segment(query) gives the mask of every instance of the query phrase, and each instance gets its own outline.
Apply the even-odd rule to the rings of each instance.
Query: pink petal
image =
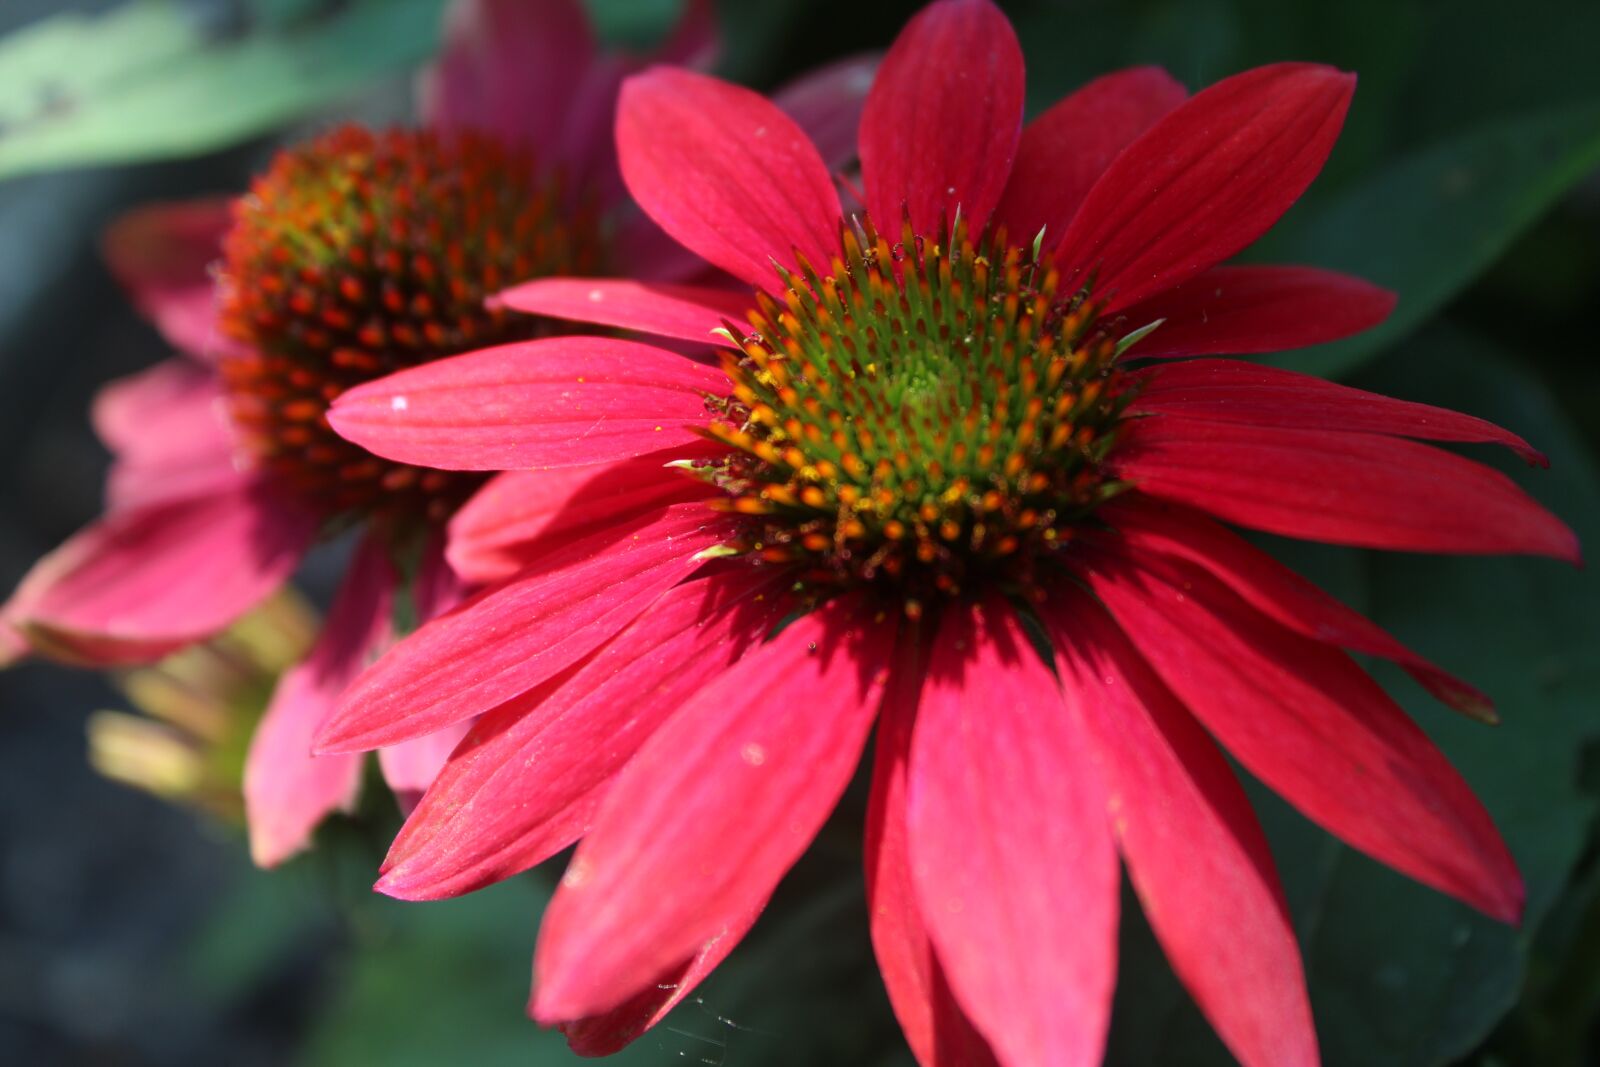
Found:
[[[1547,555],[1577,563],[1579,555],[1576,537],[1561,521],[1537,504],[1502,473],[1439,449],[1405,440],[1367,434],[1255,426],[1160,415],[1134,420],[1125,430],[1110,460],[1115,471],[1151,496],[1190,505],[1241,525],[1294,537],[1366,547],[1464,553],[1521,553]]]
[[[597,44],[582,0],[460,0],[450,8],[442,50],[437,62],[419,81],[419,108],[424,124],[434,129],[468,129],[492,134],[508,144],[534,149],[545,164],[560,165],[572,163],[561,151],[570,105],[597,57]]]
[[[958,211],[975,233],[986,224],[1005,187],[1020,134],[1024,97],[1024,66],[1021,50],[1008,19],[988,0],[938,0],[922,10],[901,31],[881,65],[861,119],[860,150],[867,207],[878,227],[897,235],[903,212],[908,212],[914,232],[935,237],[942,221],[953,222]]]
[[[828,170],[801,128],[775,105],[754,92],[688,71],[657,68],[626,81],[618,105],[616,129],[621,169],[630,193],[653,220],[682,244],[739,279],[775,292],[783,287],[773,263],[796,269],[796,251],[822,270],[837,253],[842,213]]]
[[[377,750],[379,767],[402,813],[408,816],[472,725],[472,721],[464,721],[431,734]],[[416,623],[425,623],[457,607],[465,598],[465,589],[461,579],[444,559],[443,539],[433,536],[423,551],[422,560],[408,587],[401,589],[397,595],[411,596]]]
[[[708,941],[687,961],[670,969],[656,981],[618,1007],[603,1013],[559,1025],[573,1051],[584,1057],[607,1056],[619,1051],[662,1020],[712,972],[742,939],[759,916],[760,908],[731,921],[717,937]]]
[[[878,52],[841,59],[803,75],[774,92],[772,101],[796,122],[815,146],[826,165],[837,172],[853,161],[857,152],[858,133],[863,108],[882,57]]]
[[[700,690],[643,746],[614,782],[546,914],[536,954],[534,1014],[542,1023],[569,1020],[608,1010],[643,990],[650,982],[761,905],[819,829],[852,776],[876,710],[893,640],[893,622],[880,622],[854,597],[835,601],[796,621]]]
[[[666,467],[660,456],[646,456],[599,468],[585,467],[564,468],[548,471],[510,472],[496,476],[462,507],[451,520],[448,555],[451,565],[468,581],[479,584],[497,583],[540,561],[553,550],[649,511],[671,504],[705,498],[714,491],[703,482]]]
[[[1043,230],[1047,249],[1059,242],[1092,186],[1121,151],[1187,98],[1186,88],[1158,67],[1138,67],[1101,76],[1055,104],[1024,127],[1009,178],[996,211],[996,221],[1007,227],[1013,244],[1026,244]]]
[[[488,710],[531,689],[575,663],[624,628],[664,592],[701,565],[699,554],[728,535],[731,527],[698,503],[674,505],[568,545],[540,573],[489,588],[406,638],[348,689],[336,714],[317,738],[320,751],[356,751],[382,747],[425,735]]]
[[[1136,567],[1109,556],[1097,558],[1084,568],[1093,589],[1169,687],[1240,762],[1302,812],[1357,849],[1427,885],[1450,894],[1504,922],[1520,916],[1524,890],[1514,862],[1489,817],[1468,786],[1420,730],[1348,656],[1324,644],[1298,636],[1263,617],[1204,570],[1181,561],[1145,555]]]
[[[1298,946],[1268,845],[1243,790],[1211,740],[1153,673],[1099,603],[1064,582],[1041,611],[1052,634],[1068,715],[1093,741],[1108,788],[1110,813],[1136,893],[1175,970],[1226,1044],[1246,1067],[1316,1067],[1319,1057]]]
[[[170,344],[187,355],[208,361],[232,344],[217,332],[217,304],[211,265],[221,257],[221,241],[232,225],[231,201],[225,197],[149,205],[123,215],[108,228],[103,238],[103,254],[116,279],[128,290],[140,312],[150,319]]]
[[[309,846],[314,830],[329,813],[353,808],[361,779],[361,757],[356,755],[312,756],[312,737],[333,709],[340,693],[390,638],[389,617],[396,577],[383,541],[368,536],[359,545],[310,657],[284,674],[250,743],[244,769],[243,787],[252,858],[261,867],[273,867]]]
[[[601,325],[689,341],[726,346],[729,342],[711,333],[729,322],[741,327],[754,304],[750,294],[708,288],[605,279],[548,278],[531,281],[500,294],[498,301],[515,310],[559,319]]]
[[[1503,445],[1531,463],[1547,467],[1547,460],[1523,439],[1487,421],[1431,405],[1399,400],[1286,370],[1235,360],[1201,359],[1161,365],[1136,372],[1140,388],[1132,410],[1185,416],[1200,419],[1299,429],[1360,432],[1445,441],[1494,443]]]
[[[113,512],[83,530],[36,564],[24,582],[35,590],[19,623],[35,646],[59,657],[102,665],[148,662],[216,633],[281,584],[292,573],[317,531],[318,518],[297,508],[259,483],[238,485],[196,497],[171,499]]]
[[[115,455],[105,490],[109,508],[117,509],[181,497],[194,497],[246,481],[252,476],[235,462],[235,442],[217,375],[187,359],[169,359],[143,372],[110,383],[97,393],[91,417],[97,433]]]
[[[1129,351],[1132,358],[1258,353],[1290,350],[1337,340],[1368,329],[1386,319],[1396,304],[1395,294],[1356,277],[1308,267],[1274,266],[1216,267],[1126,310],[1126,319],[1132,329],[1161,319],[1161,325]]]
[[[385,782],[393,793],[403,815],[412,812],[428,788],[438,776],[453,752],[472,727],[472,721],[463,721],[430,734],[376,750],[379,766]],[[324,756],[317,759],[342,757]]]
[[[1273,225],[1316,177],[1338,135],[1355,86],[1355,77],[1315,64],[1285,63],[1255,69],[1230,77],[1199,93],[1167,115],[1118,156],[1085,198],[1055,255],[1068,283],[1093,281],[1096,296],[1110,299],[1110,310],[1122,309],[1190,279],[1246,247]]]
[[[534,469],[608,463],[701,440],[690,428],[707,423],[706,397],[727,393],[727,379],[721,372],[650,346],[609,338],[561,337],[507,345],[425,364],[356,387],[339,396],[328,414],[329,422],[340,435],[385,458],[423,466],[478,470]]]
[[[955,996],[1007,1067],[1035,1064],[1092,1067],[1100,1063],[1114,982],[1118,901],[1118,870],[1102,787],[1084,738],[1062,709],[1056,680],[1032,646],[1009,605],[996,597],[979,608],[957,602],[948,607],[931,655],[911,748],[907,814],[911,871],[921,909]]]
[[[887,687],[880,716],[866,828],[865,871],[872,940],[888,994],[907,1041],[921,1067],[981,1067],[995,1063],[994,1054],[955,1000],[931,942],[915,895],[908,853],[906,823],[906,786],[913,724],[927,664],[923,636],[913,629],[904,637]]]
[[[401,899],[436,899],[471,891],[534,866],[571,844],[587,829],[606,784],[673,711],[760,641],[794,605],[767,573],[744,567],[739,572],[688,582],[666,592],[626,629],[576,670],[485,715],[393,841],[377,889]]]
[[[1263,615],[1305,637],[1393,661],[1405,669],[1434,696],[1448,706],[1485,721],[1496,721],[1492,703],[1484,694],[1418,656],[1374,624],[1229,531],[1198,514],[1131,494],[1113,501],[1100,512],[1133,554],[1152,552],[1181,558],[1202,566]]]

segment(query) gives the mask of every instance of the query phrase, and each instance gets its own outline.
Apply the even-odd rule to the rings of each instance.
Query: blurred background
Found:
[[[1399,291],[1395,319],[1367,336],[1274,361],[1500,421],[1551,455],[1552,470],[1527,472],[1484,452],[1570,522],[1593,552],[1600,543],[1600,63],[1600,5],[1590,0],[1350,0],[1337,4],[1267,0],[1021,0],[1005,4],[1024,42],[1034,112],[1099,72],[1160,62],[1193,90],[1256,63],[1293,58],[1335,63],[1362,76],[1349,124],[1324,176],[1252,257],[1349,269]],[[122,690],[94,674],[29,663],[0,673],[0,1062],[22,1064],[562,1064],[576,1059],[522,1016],[537,916],[553,876],[543,870],[457,902],[402,906],[367,891],[397,815],[379,790],[356,817],[326,826],[316,852],[268,874],[253,871],[230,818],[165,802],[95,774],[85,754],[90,713],[130,705]],[[412,72],[435,48],[442,0],[5,0],[0,9],[0,455],[0,589],[97,512],[107,458],[85,419],[95,389],[168,354],[156,334],[133,313],[101,263],[96,242],[110,220],[140,203],[241,190],[278,144],[351,118],[382,124],[407,120]],[[1494,729],[1448,718],[1394,672],[1377,672],[1467,774],[1511,842],[1530,887],[1525,928],[1505,930],[1354,855],[1257,790],[1303,943],[1326,1062],[1337,1067],[1450,1064],[1556,1067],[1600,1063],[1600,869],[1594,836],[1600,777],[1600,579],[1550,562],[1389,557],[1271,542],[1272,550],[1498,700],[1505,723]],[[629,1064],[908,1064],[870,958],[859,874],[860,784],[752,936],[689,1004],[618,1059]],[[830,58],[885,45],[918,4],[837,0],[723,1],[722,74],[766,89]],[[1130,900],[1109,1063],[1207,1065],[1230,1062],[1172,978]],[[591,0],[605,34],[633,45],[648,42],[674,19],[674,0]],[[326,568],[313,559],[302,588],[325,604]]]

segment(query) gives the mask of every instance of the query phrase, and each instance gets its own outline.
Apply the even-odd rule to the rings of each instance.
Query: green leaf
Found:
[[[1347,271],[1395,290],[1401,301],[1385,324],[1348,340],[1277,356],[1270,362],[1328,377],[1348,373],[1415,329],[1491,265],[1504,249],[1600,162],[1600,103],[1542,111],[1480,128],[1467,135],[1404,157],[1308,216],[1292,214],[1250,257],[1277,262],[1306,263]]]
[[[1423,1067],[1451,1062],[1480,1044],[1522,991],[1531,942],[1572,875],[1596,812],[1596,798],[1581,788],[1578,777],[1583,746],[1600,737],[1593,695],[1600,691],[1599,576],[1546,560],[1453,558],[1355,552],[1321,546],[1274,542],[1273,549],[1300,572],[1373,617],[1404,641],[1492,694],[1504,720],[1499,727],[1485,727],[1443,710],[1387,663],[1373,671],[1435,740],[1482,798],[1514,851],[1528,888],[1528,906],[1522,930],[1506,928],[1347,849],[1253,782],[1250,790],[1268,832],[1305,956],[1317,1026],[1327,1067]],[[1387,361],[1364,385],[1390,394],[1449,406],[1501,422],[1531,438],[1553,460],[1550,472],[1506,467],[1592,544],[1600,535],[1600,473],[1552,398],[1489,344],[1441,326],[1418,337],[1403,360]],[[1132,913],[1125,924],[1110,1064],[1224,1065],[1232,1062],[1172,976],[1143,921]]]
[[[236,19],[204,21],[175,0],[133,0],[102,16],[59,15],[29,26],[0,41],[0,177],[52,168],[190,156],[233,143],[278,125],[425,57],[435,45],[444,0],[349,0],[341,4],[255,0]]]

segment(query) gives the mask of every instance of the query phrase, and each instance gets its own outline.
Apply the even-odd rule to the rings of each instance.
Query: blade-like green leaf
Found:
[[[1288,263],[1307,263],[1348,271],[1395,290],[1400,298],[1396,311],[1383,325],[1348,340],[1273,357],[1273,363],[1326,376],[1348,373],[1415,329],[1485,270],[1512,241],[1600,163],[1600,103],[1540,112],[1497,123],[1405,157],[1308,216],[1292,216],[1253,253],[1251,258]]]
[[[183,157],[214,149],[266,130],[425,57],[435,44],[444,0],[352,0],[336,4],[256,0],[228,19],[204,19],[174,0],[134,0],[102,16],[60,15],[27,27],[0,42],[0,177],[58,167]]]

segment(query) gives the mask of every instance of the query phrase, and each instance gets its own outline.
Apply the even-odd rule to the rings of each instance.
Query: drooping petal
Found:
[[[386,859],[378,890],[403,899],[436,899],[471,891],[534,866],[571,844],[587,829],[604,787],[672,712],[748,649],[756,646],[793,605],[768,575],[753,571],[694,580],[667,591],[634,623],[574,671],[484,716],[397,836]]]
[[[555,548],[646,512],[679,502],[702,499],[714,491],[706,484],[667,467],[660,456],[646,456],[603,467],[562,468],[549,471],[509,472],[496,476],[458,511],[450,522],[448,558],[455,570],[472,583],[485,585],[504,580],[530,566],[538,566]]]
[[[149,205],[123,215],[105,233],[102,252],[112,272],[131,295],[136,306],[177,350],[207,363],[231,344],[217,331],[217,302],[211,268],[221,255],[221,241],[232,224],[231,201],[225,197]]]
[[[651,218],[678,241],[736,277],[772,291],[782,288],[773,263],[796,269],[795,250],[821,269],[837,251],[842,211],[828,170],[802,129],[773,103],[749,90],[684,70],[657,68],[625,81],[618,106],[616,127],[620,166],[630,193]]]
[[[1361,432],[1439,441],[1496,443],[1504,446],[1532,464],[1547,466],[1544,456],[1518,436],[1484,420],[1432,405],[1399,400],[1291,371],[1234,360],[1199,359],[1161,365],[1135,372],[1140,390],[1131,410],[1185,416],[1192,418],[1296,429]]]
[[[1234,523],[1288,536],[1366,547],[1460,553],[1527,553],[1577,562],[1580,552],[1574,533],[1501,473],[1443,450],[1406,440],[1369,434],[1293,429],[1202,420],[1172,415],[1153,415],[1130,423],[1109,460],[1114,470],[1148,495],[1196,507]]]
[[[912,731],[926,668],[927,650],[924,636],[912,629],[902,637],[880,713],[865,837],[865,875],[873,946],[890,1000],[908,1043],[921,1067],[984,1067],[995,1063],[994,1054],[955,1000],[933,946],[915,894],[907,846],[906,793]]]
[[[1141,557],[1136,567],[1116,557],[1099,555],[1082,567],[1093,589],[1163,680],[1242,764],[1306,815],[1354,847],[1425,884],[1452,895],[1503,921],[1515,921],[1521,911],[1524,889],[1514,861],[1486,811],[1437,748],[1348,656],[1330,646],[1299,636],[1265,618],[1201,568],[1176,559]]]
[[[451,6],[439,59],[419,81],[419,110],[424,124],[433,129],[478,131],[491,134],[507,144],[535,150],[543,164],[560,165],[573,162],[561,153],[569,106],[597,57],[597,43],[582,0],[464,0]]]
[[[1160,119],[1185,101],[1188,90],[1159,67],[1138,67],[1098,77],[1052,106],[1023,128],[1009,179],[996,211],[996,221],[1008,227],[1012,243],[1024,245],[1044,230],[1044,248],[1051,249],[1061,240],[1089,190],[1118,154]]]
[[[122,508],[185,496],[192,497],[246,481],[252,476],[235,462],[234,441],[219,380],[213,372],[186,359],[170,359],[140,373],[110,383],[96,395],[91,417],[97,433],[115,455],[105,488],[109,508]]]
[[[1115,973],[1119,873],[1099,773],[1083,737],[1063,708],[1056,680],[1034,650],[1009,605],[995,597],[980,608],[964,605],[948,607],[932,652],[912,741],[907,808],[910,863],[918,901],[955,996],[1006,1066],[1042,1063],[1072,1067],[1100,1064]]]
[[[879,229],[898,236],[903,211],[908,212],[914,232],[935,235],[942,220],[953,222],[958,211],[975,233],[983,228],[1005,188],[1020,134],[1024,99],[1024,65],[1020,47],[1008,19],[988,0],[935,0],[905,26],[884,59],[870,91],[860,123],[860,150],[867,207]]]
[[[1150,922],[1177,973],[1226,1044],[1246,1067],[1315,1067],[1319,1058],[1299,949],[1267,843],[1248,800],[1214,743],[1154,674],[1100,604],[1064,582],[1040,609],[1052,636],[1067,710],[1096,746],[1107,788],[1109,811],[1134,886]]]
[[[430,734],[376,750],[379,767],[386,784],[394,795],[401,814],[409,814],[446,764],[452,753],[471,728],[471,721],[462,721]],[[317,759],[342,758],[338,756],[324,756]]]
[[[536,952],[534,1016],[547,1024],[606,1011],[640,992],[653,980],[758,907],[813,838],[842,793],[861,754],[881,693],[893,641],[893,622],[880,622],[854,597],[834,601],[795,622],[696,693],[641,749],[614,782],[547,912]]]
[[[707,422],[705,397],[727,392],[727,378],[719,371],[647,345],[607,338],[561,337],[507,345],[424,364],[351,389],[336,399],[327,417],[336,432],[376,454],[399,462],[458,470],[536,469],[608,463],[701,440],[689,428]]]
[[[1273,225],[1318,174],[1337,137],[1354,90],[1355,77],[1314,64],[1286,63],[1252,69],[1214,84],[1175,109],[1121,153],[1090,190],[1055,254],[1066,282],[1087,282],[1092,274],[1096,296],[1109,298],[1108,310],[1122,309],[1188,280],[1246,247]]]
[[[369,536],[359,545],[310,656],[284,674],[251,741],[244,768],[243,789],[252,858],[258,866],[272,868],[308,846],[315,829],[329,813],[353,807],[361,779],[361,755],[312,756],[312,738],[332,711],[340,693],[390,639],[390,610],[396,577],[384,543]]]
[[[409,815],[472,725],[470,720],[377,751],[379,768],[402,813]],[[466,597],[462,578],[446,562],[442,538],[433,535],[423,549],[421,561],[410,581],[397,589],[396,597],[411,597],[411,613],[417,624],[425,623],[457,607]]]
[[[1411,651],[1373,623],[1223,527],[1192,511],[1132,494],[1113,501],[1100,512],[1132,554],[1156,552],[1189,560],[1203,567],[1261,613],[1302,636],[1393,661],[1401,666],[1442,703],[1471,716],[1491,723],[1496,720],[1491,700],[1484,694]]]
[[[347,690],[335,715],[316,740],[322,751],[355,751],[382,747],[425,735],[488,710],[539,685],[576,662],[624,628],[666,590],[700,566],[699,553],[727,535],[729,527],[697,502],[657,510],[568,545],[539,573],[489,588],[406,638]]]
[[[36,647],[55,656],[101,665],[147,662],[217,633],[278,586],[291,574],[316,533],[318,520],[261,483],[249,483],[117,511],[89,526],[38,562],[23,583],[33,591],[18,623]]]
[[[612,1010],[559,1025],[573,1051],[584,1057],[607,1056],[619,1051],[662,1020],[698,986],[727,956],[742,939],[759,916],[760,908],[729,922],[720,934],[707,942],[687,961],[671,968],[642,991]]]
[[[726,346],[729,342],[711,333],[729,322],[742,325],[754,303],[749,294],[702,287],[646,283],[624,280],[570,278],[545,278],[531,281],[502,293],[497,299],[507,306],[523,312],[572,321],[595,324],[688,341]]]
[[[1279,266],[1226,266],[1214,268],[1126,310],[1126,320],[1132,329],[1160,320],[1161,325],[1129,351],[1134,358],[1257,353],[1291,350],[1337,340],[1377,325],[1391,313],[1397,299],[1393,293],[1353,276],[1307,267]]]
[[[802,75],[773,93],[773,102],[796,122],[814,144],[825,164],[832,170],[842,169],[855,158],[862,112],[882,56],[878,52],[847,57]]]

